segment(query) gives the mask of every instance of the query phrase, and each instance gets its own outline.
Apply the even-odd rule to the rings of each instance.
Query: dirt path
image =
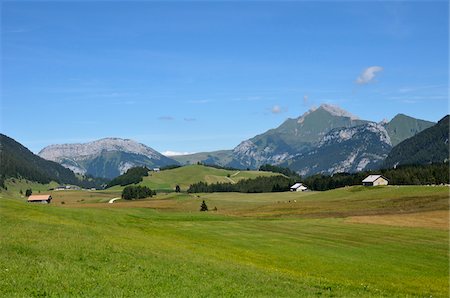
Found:
[[[113,203],[117,200],[122,199],[119,197],[111,199],[107,202],[111,204]]]
[[[230,178],[228,177],[224,177],[232,183],[235,184],[236,182]]]

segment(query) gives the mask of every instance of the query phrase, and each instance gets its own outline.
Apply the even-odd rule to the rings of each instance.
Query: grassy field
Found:
[[[143,181],[138,184],[157,190],[174,190],[176,185],[179,185],[183,191],[188,189],[190,185],[201,181],[209,183],[235,183],[243,179],[255,178],[259,176],[268,176],[279,175],[281,174],[261,171],[234,171],[214,168],[201,165],[187,165],[179,168],[161,171],[162,172],[150,172],[149,176],[143,178]],[[117,190],[124,188],[117,186],[110,189]]]
[[[166,296],[202,297],[209,296],[290,296],[393,297],[397,296],[448,297],[449,256],[448,245],[448,187],[353,187],[324,192],[255,194],[222,193],[192,195],[184,194],[162,194],[147,200],[106,204],[107,199],[118,195],[114,191],[98,192],[69,191],[53,192],[54,203],[47,205],[25,204],[24,199],[3,193],[0,202],[1,212],[0,293],[6,297],[41,296]],[[217,206],[217,211],[203,213],[198,211],[202,199],[206,201],[210,209]]]

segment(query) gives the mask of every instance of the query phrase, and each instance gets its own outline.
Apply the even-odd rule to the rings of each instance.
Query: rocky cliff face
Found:
[[[112,138],[106,138],[99,140],[82,144],[69,144],[53,145],[46,147],[40,151],[38,155],[45,159],[57,162],[77,173],[84,174],[89,174],[97,177],[112,178],[124,173],[131,167],[140,166],[146,166],[150,167],[159,166],[163,166],[171,164],[177,164],[177,162],[164,156],[155,150],[143,144],[128,139]]]
[[[251,139],[244,141],[234,148],[233,153],[233,166],[256,168],[264,164],[280,164],[292,158],[300,153],[305,152],[316,146],[321,139],[331,130],[337,128],[347,128],[366,123],[368,121],[360,120],[355,116],[335,106],[324,104],[319,107],[311,109],[297,119],[289,119],[277,128],[268,131]]]
[[[284,164],[302,175],[309,175],[318,173],[329,174],[344,172],[356,172],[375,168],[381,164],[387,156],[392,147],[390,138],[383,124],[371,123],[361,125],[349,128],[338,128],[331,131],[325,135],[319,143],[317,147],[303,154],[298,155]]]

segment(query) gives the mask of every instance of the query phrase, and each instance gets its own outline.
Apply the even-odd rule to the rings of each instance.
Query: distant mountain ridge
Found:
[[[113,138],[105,138],[96,141],[80,144],[71,144],[51,145],[44,148],[40,151],[38,155],[45,159],[55,161],[77,173],[88,174],[96,177],[113,178],[125,173],[129,169],[136,166],[159,167],[169,165],[178,164],[178,162],[161,154],[155,150],[145,145],[129,139]]]
[[[239,168],[248,168],[255,169],[265,164],[289,166],[293,170],[305,174],[327,173],[331,174],[341,171],[357,171],[371,169],[380,165],[393,146],[404,140],[433,125],[433,122],[417,119],[401,114],[396,115],[392,120],[378,123],[360,119],[356,116],[336,106],[325,104],[311,109],[296,119],[287,119],[278,127],[267,131],[250,139],[244,141],[230,151],[210,152],[176,157],[181,163],[186,164],[193,160],[203,162],[207,160],[210,164],[213,160],[217,165]],[[352,135],[351,139],[345,136]]]
[[[386,123],[385,127],[388,132],[391,139],[392,145],[395,146],[404,140],[409,138],[426,129],[436,124],[433,122],[418,119],[402,114],[398,114],[390,121]]]
[[[165,157],[150,147],[127,139],[107,138],[84,144],[76,144],[54,145],[44,148],[39,155],[50,160],[56,161],[78,173],[86,173],[99,177],[113,178],[136,166],[158,167],[176,164],[192,164],[201,163],[241,169],[256,169],[265,164],[286,166],[303,175],[322,173],[332,174],[345,171],[352,172],[373,169],[381,165],[395,145],[433,125],[433,122],[417,119],[401,114],[396,115],[392,120],[378,123],[360,119],[356,116],[336,106],[325,104],[311,109],[296,119],[288,119],[279,126],[242,142],[231,150],[198,153],[183,156]]]
[[[450,125],[449,114],[443,118],[435,125],[424,130],[412,137],[401,142],[391,150],[385,161],[383,167],[390,168],[400,165],[423,164],[440,163],[448,161],[450,153],[449,146],[449,127]]]
[[[347,128],[367,123],[369,121],[361,120],[352,114],[332,105],[324,104],[316,108],[311,109],[301,116],[296,119],[288,119],[277,128],[273,129],[242,142],[233,149],[233,160],[230,164],[235,167],[244,167],[257,168],[264,164],[279,164],[301,153],[306,152],[316,146],[327,132],[333,129],[343,127]]]

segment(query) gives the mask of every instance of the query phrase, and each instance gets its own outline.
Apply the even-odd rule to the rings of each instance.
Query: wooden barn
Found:
[[[30,203],[39,203],[48,204],[50,203],[52,199],[51,195],[32,195],[30,196],[29,196],[27,201]]]
[[[385,177],[381,175],[368,175],[363,181],[362,179],[362,184],[365,186],[375,186],[384,185],[388,185],[388,179]]]

